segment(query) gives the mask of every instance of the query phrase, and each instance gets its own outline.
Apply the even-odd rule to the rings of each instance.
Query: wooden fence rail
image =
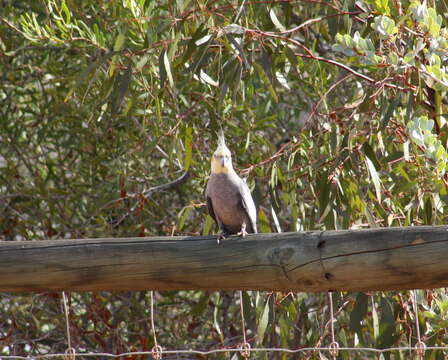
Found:
[[[399,290],[403,289],[448,287],[448,226],[423,227],[412,227],[338,231],[319,231],[292,233],[250,235],[244,238],[235,236],[224,240],[219,246],[215,237],[165,237],[82,239],[0,242],[0,291],[18,292],[64,291],[184,290],[190,289],[201,290],[262,290],[320,292],[329,290],[344,291]]]

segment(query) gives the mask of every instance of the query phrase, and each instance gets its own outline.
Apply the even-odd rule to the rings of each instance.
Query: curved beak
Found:
[[[221,162],[220,160],[221,164],[221,166],[224,167],[225,165],[225,159],[223,155],[221,158]]]

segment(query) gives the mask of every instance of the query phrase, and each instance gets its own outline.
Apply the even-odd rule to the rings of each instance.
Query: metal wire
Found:
[[[280,352],[292,354],[313,351],[326,351],[331,352],[333,349],[329,347],[306,347],[297,349],[277,348],[252,348],[250,352]],[[338,347],[339,352],[345,351],[360,352],[370,352],[379,354],[398,351],[416,351],[416,347],[394,347],[382,349],[369,348],[365,347]],[[242,348],[234,348],[232,349],[226,348],[224,349],[216,349],[204,351],[191,349],[185,350],[163,350],[164,354],[183,354],[210,355],[220,353],[240,353]],[[91,352],[85,353],[76,353],[74,357],[92,357],[115,358],[143,355],[152,355],[152,351],[138,351],[134,352],[127,352],[118,354],[104,353],[95,353]],[[44,359],[61,357],[65,357],[66,353],[52,353],[54,354],[49,354],[30,356],[1,356],[1,360],[6,359],[31,360]],[[448,350],[448,346],[438,347],[437,346],[431,347],[427,346],[425,350]]]
[[[417,294],[417,290],[412,290],[411,293],[412,297],[411,297],[413,305],[415,319],[416,325],[417,341],[415,347],[416,354],[420,360],[421,359],[422,359],[424,355],[426,348],[426,344],[421,340],[419,324]]]
[[[246,335],[245,322],[244,313],[243,298],[243,294],[241,290],[239,291],[240,303],[240,309],[242,326],[243,338],[243,344],[241,344],[241,353],[242,357],[246,358],[246,359],[250,357],[251,347],[249,343],[247,342]]]
[[[158,360],[162,359],[162,355],[163,351],[161,346],[158,345],[157,340],[154,322],[154,297],[152,289],[150,292],[151,301],[150,308],[151,326],[153,334],[154,344],[153,349],[152,347],[151,353],[152,357],[156,360]]]
[[[330,309],[330,318],[331,316],[330,323],[331,335],[332,341],[329,346],[330,350],[330,354],[335,360],[338,354],[339,344],[335,341],[334,326],[335,319],[334,318],[334,311],[333,306],[332,291],[328,292]]]
[[[239,353],[243,356],[249,356],[251,352],[268,352],[294,354],[319,351],[323,351],[328,352],[334,359],[338,352],[374,353],[379,354],[394,352],[405,351],[414,352],[417,357],[421,358],[426,350],[437,350],[444,351],[448,350],[448,346],[426,346],[421,339],[419,325],[417,296],[414,290],[411,297],[415,314],[417,343],[414,347],[410,346],[394,347],[380,349],[365,347],[339,347],[339,344],[335,341],[333,300],[331,292],[327,293],[329,297],[331,341],[328,347],[304,347],[295,349],[281,348],[253,348],[247,343],[244,314],[243,297],[242,291],[240,291],[240,305],[243,336],[244,343],[235,348],[224,348],[208,350],[196,350],[192,349],[172,350],[162,350],[162,348],[157,342],[154,320],[154,298],[153,291],[151,291],[151,306],[150,311],[151,319],[151,327],[155,345],[151,351],[140,351],[126,352],[118,354],[99,352],[94,352],[76,353],[74,348],[72,348],[69,324],[69,313],[66,294],[62,292],[63,303],[66,323],[67,342],[68,346],[66,353],[52,353],[26,356],[6,355],[1,355],[0,359],[34,360],[55,358],[74,359],[78,357],[91,358],[118,358],[145,355],[151,355],[156,359],[161,359],[162,353],[168,355],[181,354],[200,355],[204,356],[221,353]]]
[[[75,349],[71,346],[71,339],[69,321],[69,314],[67,300],[64,290],[62,293],[63,304],[65,316],[66,326],[66,330],[67,344],[68,346],[64,355],[64,359],[69,360],[74,360],[76,357],[76,353]]]

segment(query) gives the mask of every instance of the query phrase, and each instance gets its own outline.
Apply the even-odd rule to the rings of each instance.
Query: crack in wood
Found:
[[[319,240],[317,246],[317,248],[319,252],[319,260],[321,268],[322,268],[323,276],[326,280],[330,280],[330,277],[327,277],[327,273],[323,262],[322,255],[322,251],[326,243],[326,241],[321,239],[323,238],[322,237],[325,232],[326,231],[321,231],[319,234],[318,238]]]
[[[443,240],[436,240],[428,242],[410,243],[381,249],[367,250],[342,254],[331,256],[324,257],[320,256],[319,259],[312,260],[302,264],[296,266],[291,269],[287,270],[287,272],[291,272],[311,264],[315,263],[319,261],[322,262],[322,267],[324,261],[342,257],[346,257],[351,256],[363,254],[377,253],[387,251],[391,251],[393,250],[411,247],[424,246],[440,243],[447,242],[448,238]],[[320,255],[320,249],[319,252]]]

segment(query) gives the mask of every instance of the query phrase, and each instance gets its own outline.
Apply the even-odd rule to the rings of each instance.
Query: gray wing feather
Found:
[[[257,233],[257,223],[256,225],[257,214],[256,207],[249,188],[244,180],[241,179],[240,191],[242,203],[248,217],[251,223],[252,228],[254,233]]]
[[[223,223],[222,225],[222,223],[216,215],[214,211],[213,206],[212,200],[211,198],[207,196],[207,206],[209,214],[213,219],[218,226],[220,230],[224,233],[229,233],[229,231]]]
[[[213,218],[213,220],[217,223],[216,215],[215,214],[213,208],[212,200],[208,195],[206,199],[207,201],[207,206],[209,215]]]

